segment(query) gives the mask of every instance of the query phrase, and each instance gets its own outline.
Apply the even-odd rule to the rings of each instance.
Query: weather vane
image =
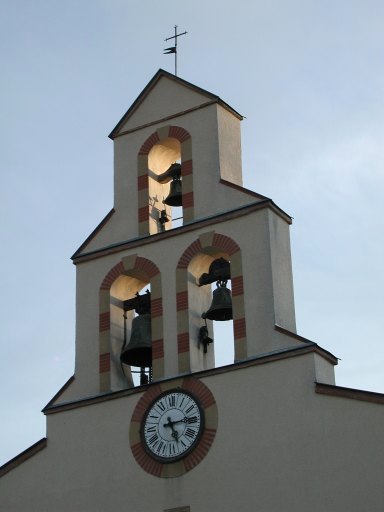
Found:
[[[174,39],[174,46],[164,49],[164,54],[169,54],[173,53],[175,56],[175,76],[177,76],[177,38],[183,35],[187,34],[187,32],[186,31],[182,33],[177,34],[177,25],[175,25],[174,28],[175,32],[174,36],[169,37],[164,40],[164,41],[168,41],[172,39]]]

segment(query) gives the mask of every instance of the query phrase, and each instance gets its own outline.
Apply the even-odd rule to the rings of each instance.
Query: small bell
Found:
[[[218,321],[225,321],[233,319],[232,309],[232,305],[231,292],[226,286],[227,280],[223,281],[216,281],[217,289],[213,291],[212,303],[208,311],[201,315],[203,319],[208,319]]]
[[[134,318],[132,322],[132,327],[130,340],[126,348],[122,352],[120,358],[122,363],[133,366],[142,367],[148,367],[152,365],[152,350],[151,327],[151,313],[145,313]]]
[[[148,290],[144,296],[137,293],[135,298],[125,301],[125,310],[130,310],[134,309],[138,315],[132,319],[131,336],[128,345],[124,345],[121,352],[120,357],[121,362],[128,365],[140,367],[150,367],[152,364],[152,339],[151,324],[150,301],[150,294]]]
[[[177,176],[175,177],[174,177],[170,185],[170,190],[169,194],[165,200],[163,202],[168,205],[171,206],[182,206],[182,183],[180,177],[181,176]]]

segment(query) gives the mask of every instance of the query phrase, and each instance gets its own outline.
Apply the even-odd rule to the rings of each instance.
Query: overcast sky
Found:
[[[75,269],[69,258],[112,206],[113,144],[106,136],[159,68],[173,72],[173,56],[163,56],[164,38],[173,34],[174,23],[189,33],[179,41],[179,76],[217,95],[246,117],[242,124],[243,170],[244,185],[271,198],[294,219],[291,235],[298,333],[322,346],[341,359],[336,370],[337,385],[384,392],[383,269],[384,111],[383,97],[384,77],[384,2],[380,0],[277,0],[168,2],[116,0],[0,0],[1,74],[0,170],[1,174],[1,249],[0,465],[45,435],[45,420],[40,411],[72,374],[74,369]]]

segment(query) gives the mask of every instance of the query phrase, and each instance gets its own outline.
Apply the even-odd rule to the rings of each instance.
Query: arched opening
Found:
[[[188,294],[190,343],[192,344],[191,355],[191,370],[223,366],[234,362],[234,339],[230,269],[230,257],[227,253],[214,248],[208,248],[193,258],[188,266]],[[195,345],[198,350],[192,350]]]
[[[151,334],[150,323],[144,321],[144,317],[140,317],[143,321],[137,320],[140,315],[140,305],[147,296],[150,304],[150,282],[126,275],[120,275],[113,283],[110,289],[110,325],[111,369],[111,389],[120,389],[148,383],[152,380],[152,362],[141,365],[139,356],[131,357],[132,364],[127,364],[127,349],[132,351],[146,353],[151,350]],[[124,353],[126,358],[121,358]],[[146,378],[142,377],[145,372]],[[149,322],[152,320],[149,315]]]
[[[148,153],[148,162],[149,178],[148,187],[150,211],[150,233],[155,233],[164,231],[183,225],[182,192],[181,163],[181,143],[175,138],[171,137],[167,137],[154,145]]]
[[[178,262],[177,269],[177,290],[176,299],[178,318],[177,326],[178,364],[180,372],[196,371],[247,359],[247,339],[246,322],[244,312],[244,291],[242,269],[242,257],[240,247],[231,237],[213,231],[203,233],[185,249]],[[227,292],[231,293],[231,306],[233,321],[209,321],[209,316],[205,315],[208,329],[207,336],[216,340],[213,344],[208,344],[208,351],[204,353],[204,344],[201,339],[201,329],[204,325],[204,318],[202,314],[208,311],[212,303],[213,295],[211,285],[218,280],[227,280]],[[203,275],[211,272],[210,268],[214,261],[222,258],[227,266],[227,273],[220,279],[216,279],[217,275],[210,279],[200,279]],[[215,363],[214,351],[219,349],[221,336],[226,340],[226,347],[233,345],[233,349],[225,349]],[[224,326],[218,327],[220,323]]]

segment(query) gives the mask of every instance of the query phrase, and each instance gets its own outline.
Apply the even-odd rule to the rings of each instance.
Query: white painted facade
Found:
[[[136,512],[209,512],[214,511],[307,512],[382,512],[384,508],[384,395],[337,387],[334,376],[335,356],[296,333],[289,235],[290,218],[269,199],[242,188],[240,129],[241,116],[214,95],[160,70],[112,132],[115,150],[115,194],[113,211],[73,256],[77,272],[76,307],[76,360],[74,377],[44,409],[47,419],[47,437],[0,469],[0,510],[7,512],[77,512],[121,510]],[[205,431],[188,458],[169,463],[151,462],[151,457],[138,446],[141,442],[135,429],[147,397],[188,385],[210,390],[215,403],[204,403],[204,390],[199,396],[205,413]],[[230,261],[233,298],[235,361],[226,367],[215,368],[215,351],[220,351],[220,339],[215,340],[204,355],[198,336],[202,313],[212,301],[210,288],[198,287],[198,278],[220,255]],[[123,374],[119,356],[123,343],[122,302],[151,283],[154,382],[145,386],[132,387],[128,367]],[[155,213],[161,208],[161,186],[155,179],[177,157],[182,165],[184,225],[161,232]],[[215,322],[207,322],[210,333]],[[211,433],[209,444],[204,436]]]

